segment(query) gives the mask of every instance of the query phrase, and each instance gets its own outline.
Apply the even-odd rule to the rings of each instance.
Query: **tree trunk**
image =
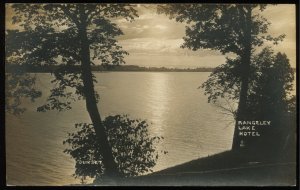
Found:
[[[119,174],[116,162],[114,160],[112,153],[112,149],[108,141],[107,134],[103,125],[97,105],[94,88],[93,79],[91,68],[89,44],[87,36],[87,27],[85,21],[85,19],[81,19],[81,25],[79,28],[79,36],[81,48],[80,54],[81,58],[82,76],[83,83],[84,87],[84,92],[86,100],[86,107],[93,124],[97,138],[98,143],[102,150],[103,162],[105,169],[105,175],[109,177],[117,177]],[[84,10],[81,15],[81,17],[84,17]]]
[[[251,28],[252,20],[251,16],[252,12],[252,9],[249,5],[247,8],[245,23],[245,28],[244,35],[245,33],[244,42],[244,53],[241,57],[242,64],[241,81],[241,87],[240,94],[239,103],[237,111],[236,120],[233,139],[232,148],[232,150],[238,150],[240,149],[241,137],[239,136],[238,121],[245,120],[246,120],[247,112],[247,97],[249,85],[248,83],[249,81],[249,72],[251,60],[251,53],[252,49],[251,44]]]

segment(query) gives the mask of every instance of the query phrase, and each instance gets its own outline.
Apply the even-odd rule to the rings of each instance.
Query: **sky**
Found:
[[[128,51],[130,55],[126,58],[127,64],[130,64],[146,66],[159,66],[183,68],[208,67],[214,67],[219,65],[225,63],[225,56],[216,51],[202,49],[195,51],[180,48],[180,46],[183,42],[183,38],[185,35],[185,24],[171,20],[165,15],[157,14],[154,5],[141,5],[138,7],[139,17],[133,22],[127,22],[123,19],[117,20],[116,23],[120,26],[124,33],[119,39],[120,44],[122,44],[123,48]],[[286,34],[285,40],[277,46],[272,47],[277,51],[286,53],[292,66],[295,67],[296,63],[296,36],[295,5],[282,4],[275,6],[271,5],[261,14],[271,22],[269,29],[269,33],[272,35],[277,36],[281,34]]]
[[[156,13],[155,5],[147,4],[138,4],[137,8],[139,16],[132,23],[120,18],[113,21],[120,26],[124,34],[118,38],[119,42],[129,54],[129,55],[125,57],[126,64],[131,65],[136,65],[150,67],[161,67],[184,68],[209,67],[215,67],[221,64],[225,63],[225,56],[219,52],[205,49],[202,49],[195,51],[180,48],[180,46],[183,42],[183,38],[185,35],[185,23],[179,23],[173,20],[171,20],[165,15]],[[285,40],[278,45],[273,47],[274,50],[286,53],[292,66],[295,67],[296,63],[296,36],[295,5],[289,4],[280,4],[275,6],[273,5],[268,6],[266,10],[261,14],[271,22],[269,29],[269,33],[272,35],[277,36],[281,34],[286,34]],[[8,22],[12,11],[7,10],[6,13],[8,19],[6,24],[7,28],[15,27]]]

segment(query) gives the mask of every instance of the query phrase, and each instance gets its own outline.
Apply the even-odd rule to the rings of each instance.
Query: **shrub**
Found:
[[[164,138],[156,136],[151,137],[148,131],[149,124],[145,120],[137,119],[131,119],[126,115],[107,116],[103,122],[103,123],[106,130],[109,142],[112,148],[113,155],[118,166],[119,171],[122,176],[127,177],[136,176],[148,172],[152,172],[151,168],[155,166],[158,156],[159,151],[156,150],[156,145]],[[87,177],[99,179],[103,174],[105,169],[102,163],[101,146],[98,145],[96,139],[97,137],[92,124],[83,123],[74,124],[78,130],[74,133],[69,133],[67,139],[62,143],[70,145],[64,152],[70,154],[76,161],[74,177],[79,179],[80,177],[83,182]],[[165,154],[168,152],[164,151],[162,152]]]

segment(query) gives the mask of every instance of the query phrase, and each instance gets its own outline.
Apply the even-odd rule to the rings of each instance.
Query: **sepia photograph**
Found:
[[[298,65],[296,57],[296,4],[279,4],[165,3],[154,4],[108,3],[5,3],[5,168],[6,186],[287,186],[292,187],[297,185],[297,147],[297,102],[296,69]]]

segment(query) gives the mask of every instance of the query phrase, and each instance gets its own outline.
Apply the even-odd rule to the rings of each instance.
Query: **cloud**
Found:
[[[145,59],[151,55],[161,56],[188,57],[205,57],[212,60],[218,57],[218,60],[225,60],[220,58],[222,56],[219,52],[207,50],[192,51],[187,49],[180,48],[180,46],[183,42],[182,38],[185,36],[185,24],[177,22],[168,18],[168,16],[161,14],[157,14],[155,4],[138,4],[137,7],[139,17],[134,20],[136,21],[130,22],[123,18],[112,19],[112,22],[116,23],[122,30],[125,34],[117,38],[123,47],[123,48],[130,53],[130,56],[145,55]],[[268,19],[271,23],[269,27],[269,33],[274,36],[277,36],[281,34],[287,34],[283,42],[276,46],[272,46],[275,50],[286,53],[293,67],[296,67],[296,20],[295,5],[291,4],[280,4],[275,6],[269,5],[262,15]],[[11,23],[11,18],[13,13],[10,7],[6,4],[6,29],[14,29],[19,28]],[[173,61],[177,59],[169,59]]]
[[[179,23],[169,19],[166,15],[156,14],[155,5],[141,5],[138,10],[140,15],[133,23],[126,23],[127,27],[122,28],[125,34],[125,35],[119,38],[120,42],[129,53],[133,56],[139,54],[150,55],[169,55],[194,56],[207,57],[211,56],[211,59],[214,59],[214,56],[222,56],[219,52],[207,50],[199,50],[195,52],[187,49],[180,48],[180,46],[183,42],[182,38],[185,36],[185,23]],[[281,34],[286,34],[285,40],[276,46],[272,46],[275,51],[280,51],[286,53],[292,66],[295,67],[296,63],[296,42],[295,33],[296,29],[295,20],[295,6],[288,4],[283,4],[275,6],[269,4],[266,10],[261,14],[271,22],[269,29],[269,33],[274,36],[277,36]]]
[[[134,20],[136,21],[130,22],[125,22],[125,19],[121,19],[117,21],[117,23],[123,31],[125,35],[119,37],[119,39],[125,40],[123,39],[145,38],[168,39],[174,39],[183,37],[185,33],[185,27],[182,23],[178,23],[174,20],[170,20],[166,15],[158,14],[156,12],[156,5],[143,4],[138,7],[138,11],[139,17]]]
[[[155,55],[182,56],[186,57],[191,56],[203,57],[216,56],[221,56],[225,57],[220,53],[212,50],[205,49],[200,51],[192,51],[188,49],[184,48],[184,49],[180,47],[183,43],[184,42],[182,38],[172,39],[167,39],[147,38],[136,38],[132,39],[120,40],[119,42],[123,47],[123,49],[130,53],[130,56],[143,55]]]
[[[167,26],[158,24],[159,25],[156,25],[153,27],[161,30],[163,30],[167,29]]]
[[[263,16],[266,17],[271,24],[269,27],[269,33],[274,36],[279,36],[277,35],[285,34],[286,36],[284,40],[278,45],[276,46],[272,46],[275,51],[278,51],[286,53],[289,59],[292,66],[292,67],[296,67],[296,14],[295,9],[296,9],[295,5],[291,4],[281,4],[277,5],[269,5],[265,11],[263,12]]]
[[[133,38],[135,39],[120,40],[119,42],[123,47],[125,50],[132,54],[132,53],[147,54],[155,54],[170,53],[168,54],[176,53],[176,51],[180,50],[180,46],[183,42],[183,40],[181,39],[166,39],[148,38]]]

